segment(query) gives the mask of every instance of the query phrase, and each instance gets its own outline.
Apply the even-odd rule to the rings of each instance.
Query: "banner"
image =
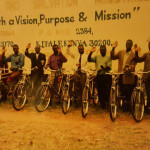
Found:
[[[108,51],[108,56],[111,49],[111,45],[114,41],[118,41],[119,44],[115,51],[125,49],[126,40],[131,39],[141,47],[142,53],[148,51],[148,40],[150,40],[150,29],[149,31],[150,23],[149,19],[150,13],[150,0],[23,0],[1,0],[0,3],[1,8],[0,11],[0,47],[7,46],[8,52],[13,53],[11,46],[14,44],[19,44],[20,52],[24,53],[27,44],[31,43],[32,46],[31,51],[33,51],[36,44],[40,44],[43,54],[44,52],[47,56],[52,52],[51,45],[56,44],[62,45],[64,50],[68,40],[74,40],[73,47],[77,47],[80,43],[84,44],[87,55],[91,47],[96,45],[97,49],[97,54],[99,54],[99,45],[105,44]]]

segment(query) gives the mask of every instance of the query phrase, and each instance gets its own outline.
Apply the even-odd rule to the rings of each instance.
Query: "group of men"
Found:
[[[96,49],[95,47],[92,48],[88,56],[84,52],[84,47],[81,43],[78,47],[78,53],[71,50],[73,46],[73,41],[69,41],[67,47],[65,57],[63,54],[60,47],[57,45],[52,45],[53,54],[49,56],[48,60],[46,65],[46,58],[45,54],[41,53],[39,45],[35,47],[35,52],[30,54],[29,50],[31,46],[30,42],[26,48],[25,52],[25,56],[19,52],[19,48],[18,45],[14,45],[13,48],[14,53],[5,58],[5,54],[6,50],[4,46],[2,50],[2,55],[0,55],[0,68],[8,68],[7,62],[11,62],[11,68],[12,72],[10,78],[11,81],[18,78],[22,71],[18,69],[24,67],[24,58],[26,56],[31,59],[31,67],[32,69],[31,74],[31,78],[34,83],[34,88],[37,89],[41,83],[43,75],[44,74],[43,69],[48,67],[53,70],[57,70],[62,68],[64,63],[69,64],[72,68],[76,67],[76,71],[74,74],[74,83],[75,89],[79,86],[81,87],[81,94],[86,81],[86,70],[84,73],[82,70],[88,69],[91,62],[95,63],[95,68],[97,71],[97,75],[95,79],[94,79],[96,83],[98,91],[98,95],[100,103],[102,108],[106,108],[108,105],[111,86],[111,76],[106,74],[106,73],[110,71],[112,67],[112,60],[118,59],[118,72],[135,72],[135,67],[138,62],[144,62],[144,71],[150,71],[150,51],[146,53],[141,57],[139,57],[138,52],[139,48],[135,43],[134,47],[134,51],[132,50],[133,44],[133,40],[126,40],[126,50],[121,50],[115,53],[115,49],[118,45],[118,41],[112,44],[112,49],[110,53],[110,56],[106,55],[107,50],[105,45],[100,45],[100,54],[98,55],[92,56]],[[130,74],[126,75],[120,75],[119,79],[120,93],[126,97],[127,101],[130,101],[131,94],[136,84],[136,76]],[[150,81],[150,77],[148,75],[144,75],[144,78],[146,89],[148,101],[148,105],[150,105],[150,89],[149,85]],[[75,91],[75,95],[78,95],[78,92]],[[150,41],[148,45],[150,50]],[[79,81],[78,83],[75,81]]]

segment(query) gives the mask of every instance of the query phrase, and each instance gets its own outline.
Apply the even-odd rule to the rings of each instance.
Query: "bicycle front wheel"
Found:
[[[131,100],[131,107],[132,115],[134,119],[136,122],[140,122],[142,120],[144,113],[144,97],[143,93],[139,90],[134,89],[133,93],[132,91]]]
[[[110,117],[113,122],[115,121],[117,113],[117,101],[116,90],[111,89],[110,97],[109,102],[110,100]]]
[[[35,107],[37,111],[41,112],[45,111],[48,107],[50,103],[51,99],[51,95],[50,90],[48,85],[41,85],[38,89],[35,96]]]
[[[84,87],[82,95],[82,115],[84,119],[86,117],[88,112],[88,108],[89,102],[88,103],[89,96],[89,92],[87,87]]]
[[[69,86],[65,85],[64,85],[62,89],[62,110],[64,114],[68,113],[70,106],[70,99],[69,90]]]
[[[25,85],[21,84],[17,84],[14,91],[13,95],[12,102],[14,109],[18,111],[22,109],[23,108],[25,104],[27,99],[26,98],[26,90]]]

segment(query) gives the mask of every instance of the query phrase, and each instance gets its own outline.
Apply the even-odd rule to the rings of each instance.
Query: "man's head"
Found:
[[[19,52],[19,48],[17,44],[13,45],[13,50],[15,54],[18,54]]]
[[[106,55],[106,46],[105,45],[101,45],[100,48],[100,52],[103,57]]]
[[[52,46],[52,48],[54,52],[55,55],[59,54],[58,53],[58,44],[57,46],[56,44]]]
[[[83,54],[84,52],[84,47],[81,43],[78,47],[78,50],[80,54]]]
[[[126,41],[126,48],[127,52],[131,51],[131,49],[133,45],[133,41],[129,39],[129,40]]]
[[[38,45],[36,46],[35,47],[35,51],[38,55],[40,52],[40,46]]]
[[[150,51],[150,42],[149,40],[148,47]]]

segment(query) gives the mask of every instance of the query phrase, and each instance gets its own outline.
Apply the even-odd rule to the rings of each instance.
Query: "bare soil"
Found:
[[[118,112],[118,116],[115,122],[112,122],[109,117],[109,111],[101,109],[99,105],[95,107],[92,105],[90,106],[88,114],[86,118],[82,118],[80,108],[71,107],[69,113],[65,115],[62,113],[61,106],[57,104],[51,106],[44,112],[40,113],[35,110],[33,100],[30,100],[28,104],[20,111],[14,110],[11,103],[9,102],[0,105],[0,150],[150,150],[150,114],[145,114],[143,119],[141,123],[136,123],[133,119],[131,113],[125,113],[121,111]]]

